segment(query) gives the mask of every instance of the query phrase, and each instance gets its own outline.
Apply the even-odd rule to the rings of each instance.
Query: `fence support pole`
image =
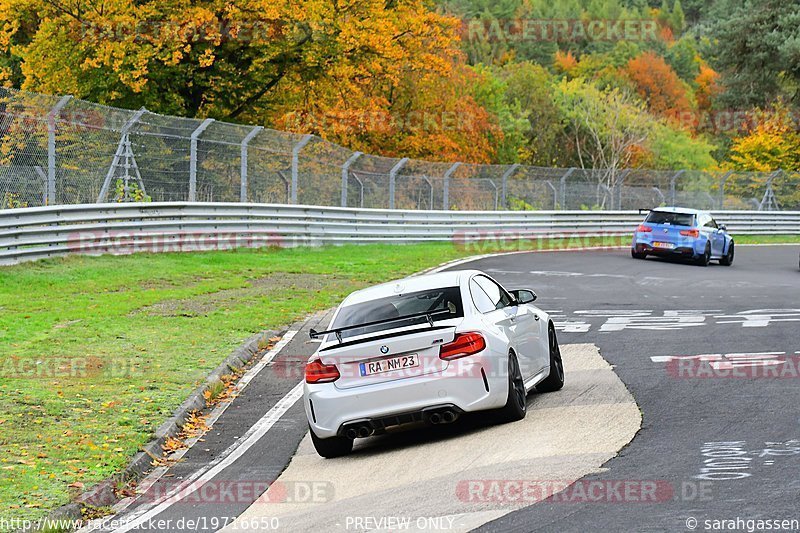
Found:
[[[286,198],[286,204],[290,203],[291,193],[291,184],[290,179],[287,179],[283,171],[278,171],[277,174],[281,179],[284,182]]]
[[[780,210],[780,208],[772,186],[773,180],[780,175],[783,171],[781,168],[770,175],[767,180],[765,192],[759,205],[759,211],[766,210],[770,211],[775,210]]]
[[[342,166],[341,177],[342,182],[341,185],[341,207],[347,207],[348,185],[349,168],[354,164],[357,159],[363,155],[363,152],[354,152],[350,157]]]
[[[551,181],[547,179],[544,183],[552,190],[553,194],[553,210],[557,210],[558,200],[558,191]]]
[[[676,205],[676,185],[677,179],[685,173],[685,170],[680,170],[670,178],[670,187],[671,205],[674,206]]]
[[[661,190],[657,187],[652,187],[652,190],[660,197],[660,201],[658,205],[665,204],[665,197]]]
[[[426,175],[424,175],[420,178],[427,183],[429,187],[429,203],[428,210],[433,210],[433,205],[434,189],[433,184],[430,180]]]
[[[560,206],[562,210],[566,209],[567,204],[566,201],[566,181],[577,169],[573,167],[568,169],[564,175],[560,179],[560,190],[561,202]]]
[[[43,187],[43,192],[44,190],[42,201],[42,205],[48,205],[48,178],[41,166],[35,166],[34,169],[37,174],[42,181]]]
[[[445,172],[443,182],[443,210],[449,210],[449,197],[450,179],[453,174],[462,164],[461,162],[456,162]]]
[[[728,171],[720,178],[719,187],[719,205],[718,209],[722,210],[724,205],[724,189],[726,183],[733,173],[733,171]]]
[[[356,181],[359,185],[360,189],[359,203],[359,207],[362,208],[364,207],[364,186],[363,182],[358,176],[355,172],[354,173],[353,171],[352,176]]]
[[[197,169],[197,142],[199,137],[214,121],[214,119],[205,119],[191,135],[190,140],[190,173],[188,201],[192,202],[196,201]]]
[[[248,146],[252,139],[261,132],[264,128],[260,126],[256,126],[249,132],[241,142],[240,173],[240,202],[245,203],[247,202],[248,181]]]
[[[297,204],[298,192],[299,157],[300,152],[312,139],[314,135],[306,134],[294,147],[292,151],[291,179],[290,202],[292,204]]]
[[[396,177],[400,170],[406,165],[410,158],[404,158],[399,161],[394,166],[390,171],[389,178],[389,208],[394,210],[395,206],[395,197],[396,181]]]
[[[147,111],[143,106],[124,124],[120,132],[120,141],[105,178],[99,194],[96,203],[103,203],[107,198],[108,193],[111,186],[111,181],[116,173],[116,169],[119,164],[127,149],[130,131],[138,122],[143,115]]]
[[[630,169],[624,169],[620,174],[618,178],[614,180],[614,184],[613,195],[611,201],[613,210],[615,203],[616,205],[616,209],[622,209],[622,189],[624,185],[624,181],[627,176],[631,171]]]
[[[72,96],[63,96],[57,103],[48,114],[47,118],[48,132],[48,166],[46,190],[47,204],[51,205],[55,204],[56,188],[55,182],[56,180],[56,123],[58,116],[62,110],[72,98]]]
[[[502,176],[501,181],[502,194],[501,195],[501,203],[504,209],[508,209],[507,198],[507,182],[509,178],[520,166],[520,164],[514,164],[506,170]]]
[[[495,193],[494,198],[494,210],[497,211],[499,210],[498,199],[498,188],[495,182],[491,179],[487,179],[487,180],[494,189]]]

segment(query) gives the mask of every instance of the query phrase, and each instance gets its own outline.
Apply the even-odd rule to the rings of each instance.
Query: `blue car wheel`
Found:
[[[730,244],[729,244],[727,253],[719,260],[720,264],[724,266],[731,266],[733,262],[734,258],[734,242],[731,240]]]
[[[710,262],[711,254],[711,247],[710,242],[707,242],[704,253],[696,259],[698,266],[708,266]]]

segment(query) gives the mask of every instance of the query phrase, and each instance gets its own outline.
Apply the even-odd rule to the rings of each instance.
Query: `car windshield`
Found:
[[[694,219],[695,215],[691,214],[677,213],[658,211],[651,211],[647,217],[645,222],[656,224],[663,224],[685,226],[694,226]]]
[[[334,329],[427,312],[443,312],[432,317],[434,321],[463,317],[463,308],[460,287],[446,287],[390,296],[344,307],[339,312],[330,329]],[[425,323],[428,319],[424,316],[347,330],[342,332],[342,338],[352,337],[375,332]],[[334,336],[328,336],[329,341]]]

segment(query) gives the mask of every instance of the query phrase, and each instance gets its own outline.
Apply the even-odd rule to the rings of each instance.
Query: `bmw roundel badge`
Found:
[[[380,348],[381,353],[383,354],[387,354],[389,351],[389,350],[388,346],[384,345],[383,344]]]

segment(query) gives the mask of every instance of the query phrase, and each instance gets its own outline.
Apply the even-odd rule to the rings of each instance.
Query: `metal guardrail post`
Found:
[[[244,203],[247,202],[248,180],[248,146],[252,139],[264,129],[262,126],[256,126],[249,132],[241,142],[240,169],[240,202]]]
[[[728,171],[720,178],[719,187],[719,209],[723,209],[724,203],[724,188],[726,183],[733,173],[733,171]]]
[[[394,165],[394,167],[390,170],[389,179],[389,209],[394,209],[395,207],[396,177],[399,172],[406,164],[409,160],[409,158],[404,158]]]
[[[47,203],[50,205],[55,204],[56,196],[56,120],[61,111],[73,97],[64,95],[50,111],[47,116],[48,136],[48,165],[46,191]]]
[[[678,178],[685,173],[685,170],[680,170],[670,178],[670,191],[671,205],[674,206],[676,205],[676,183]]]
[[[577,169],[573,167],[568,169],[564,175],[560,179],[560,191],[561,201],[560,205],[562,210],[567,208],[566,195],[566,181]]]
[[[460,162],[456,162],[445,172],[443,180],[443,210],[449,210],[449,195],[450,181],[452,174],[463,164]]]
[[[290,204],[297,204],[298,192],[299,158],[299,153],[312,139],[314,135],[306,134],[293,148],[292,153],[291,176],[290,199]]]
[[[364,154],[361,152],[355,152],[350,157],[343,165],[341,176],[342,181],[341,186],[341,207],[347,207],[348,183],[349,169],[356,160]],[[362,189],[363,191],[363,184]]]
[[[120,132],[120,140],[111,164],[107,172],[100,192],[95,203],[102,203],[106,200],[111,185],[111,181],[115,173],[121,159],[127,150],[128,138],[131,129],[136,125],[146,111],[146,108],[142,107],[124,124]]]
[[[196,201],[197,171],[197,142],[199,137],[214,121],[214,119],[205,119],[191,135],[190,140],[190,151],[189,188],[188,201],[192,202]]]
[[[507,182],[509,178],[520,166],[520,164],[513,164],[510,168],[506,170],[502,176],[501,181],[502,192],[501,199],[501,203],[504,209],[508,209],[507,198]]]

